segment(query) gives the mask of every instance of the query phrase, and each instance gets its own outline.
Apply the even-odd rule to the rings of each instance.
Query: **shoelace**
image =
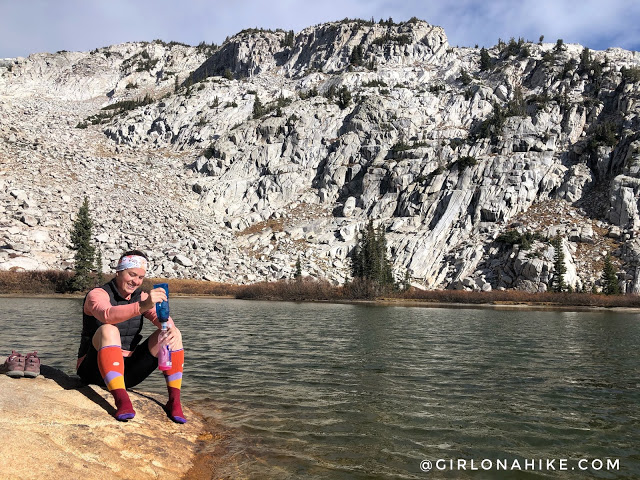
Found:
[[[40,362],[40,360],[37,356],[37,351],[35,351],[32,353],[27,354],[25,358],[25,362]]]
[[[18,359],[24,358],[21,354],[13,350],[10,356],[8,357],[7,362],[13,361],[14,359]]]

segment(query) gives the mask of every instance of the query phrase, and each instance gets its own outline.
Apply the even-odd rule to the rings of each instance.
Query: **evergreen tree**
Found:
[[[523,95],[521,87],[517,86],[514,90],[514,94],[513,99],[508,102],[506,115],[511,116],[526,116],[526,104]]]
[[[383,286],[392,286],[394,282],[391,262],[388,258],[387,251],[386,237],[382,227],[374,228],[372,219],[359,234],[359,240],[352,255],[352,278],[356,278],[369,280],[377,283]]]
[[[299,254],[295,265],[295,269],[294,278],[297,279],[301,278],[302,275],[301,262]]]
[[[480,52],[480,71],[484,71],[488,70],[491,66],[491,59],[489,54],[486,48],[484,47],[483,46]]]
[[[564,278],[564,274],[566,273],[566,267],[564,257],[563,243],[561,237],[557,237],[552,241],[552,245],[554,248],[554,270],[551,287],[554,292],[561,292],[565,290],[566,286]]]
[[[72,277],[70,286],[72,290],[77,291],[85,290],[89,286],[91,273],[94,268],[94,258],[95,250],[92,241],[92,231],[93,223],[90,217],[88,199],[86,195],[73,224],[73,229],[71,233],[71,249],[76,251],[74,258],[74,276]]]
[[[257,92],[254,97],[253,114],[253,118],[256,119],[261,117],[264,113],[264,107],[257,94]]]
[[[607,295],[612,295],[621,293],[615,267],[612,262],[610,254],[606,254],[605,261],[602,275],[601,279],[603,286],[603,292]]]
[[[580,58],[579,71],[582,73],[588,73],[591,69],[592,61],[589,48],[585,47],[582,51]]]
[[[363,59],[364,53],[362,45],[357,45],[352,49],[350,57],[350,64],[356,66],[361,66],[363,63]]]
[[[286,48],[286,47],[290,48],[294,46],[294,40],[295,36],[293,30],[291,30],[286,33],[284,38],[281,42],[281,46]]]
[[[346,109],[351,103],[352,96],[349,90],[346,86],[342,86],[337,93],[338,98],[337,100],[337,104],[340,108],[342,110]]]
[[[406,270],[405,273],[402,283],[402,290],[406,292],[407,291],[411,288],[411,278],[408,270]]]

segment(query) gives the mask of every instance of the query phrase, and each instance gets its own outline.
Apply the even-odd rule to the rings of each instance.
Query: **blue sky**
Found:
[[[444,27],[451,46],[494,46],[500,38],[508,41],[511,37],[537,41],[542,34],[547,42],[554,42],[561,37],[565,43],[579,43],[595,50],[603,50],[609,47],[620,47],[631,50],[640,50],[640,0],[497,0],[334,0],[310,2],[306,0],[100,0],[0,0],[0,58],[22,56],[38,52],[54,52],[59,50],[82,51],[129,41],[173,40],[197,46],[201,41],[220,44],[226,38],[245,28],[253,27],[299,31],[306,27],[347,17],[379,20],[391,18],[397,23],[415,16],[432,24]]]

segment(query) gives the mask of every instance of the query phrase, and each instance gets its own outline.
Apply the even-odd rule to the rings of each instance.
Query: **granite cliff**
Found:
[[[141,247],[150,250],[156,275],[245,283],[292,276],[299,257],[305,274],[341,282],[348,276],[349,258],[359,229],[371,218],[384,229],[397,278],[408,273],[416,287],[439,288],[547,290],[553,274],[554,249],[548,239],[560,236],[567,269],[565,280],[574,288],[598,288],[605,255],[612,253],[621,285],[628,292],[640,292],[638,195],[640,191],[640,53],[616,49],[592,51],[575,44],[537,43],[512,39],[487,49],[451,47],[442,28],[415,19],[399,24],[344,20],[311,27],[299,32],[246,30],[217,47],[155,42],[115,45],[88,52],[61,52],[0,61],[0,268],[57,268],[70,266],[69,233],[71,222],[85,194],[90,198],[97,242],[108,265],[124,248]]]

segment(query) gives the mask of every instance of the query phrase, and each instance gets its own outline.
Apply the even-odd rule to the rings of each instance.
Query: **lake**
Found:
[[[209,451],[223,458],[216,477],[264,479],[410,479],[459,478],[480,479],[589,478],[640,478],[640,360],[640,323],[635,313],[575,312],[410,307],[171,298],[171,312],[182,331],[186,347],[183,399],[208,420],[215,433]],[[8,355],[12,348],[24,354],[37,349],[43,362],[73,375],[81,322],[80,299],[4,298],[0,300],[0,354]],[[166,392],[159,373],[144,381],[137,389],[155,392]]]

